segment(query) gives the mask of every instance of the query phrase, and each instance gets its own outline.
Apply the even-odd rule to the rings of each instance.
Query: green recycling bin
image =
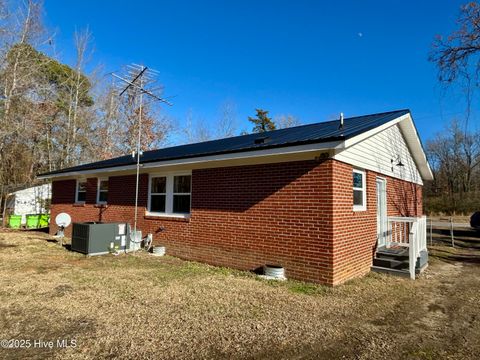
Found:
[[[29,229],[34,229],[38,228],[40,219],[40,215],[34,214],[30,214],[32,215],[26,215],[26,227]]]
[[[9,220],[9,227],[12,228],[19,228],[21,227],[21,223],[22,217],[21,215],[10,215]]]
[[[38,224],[38,228],[44,228],[49,226],[50,215],[48,214],[40,214],[39,222]]]

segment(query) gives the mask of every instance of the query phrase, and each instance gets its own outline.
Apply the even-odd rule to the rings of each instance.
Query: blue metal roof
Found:
[[[148,151],[145,151],[141,157],[140,162],[145,163],[190,158],[248,151],[263,150],[273,148],[342,140],[348,139],[375,128],[410,112],[409,110],[399,110],[389,112],[353,117],[344,119],[344,127],[340,129],[340,121],[336,120],[316,123],[271,131],[227,138]],[[135,160],[131,155],[75,166],[38,175],[43,176],[89,170],[94,170],[136,164]]]

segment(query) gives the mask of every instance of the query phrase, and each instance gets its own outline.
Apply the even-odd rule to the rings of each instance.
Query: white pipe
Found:
[[[141,151],[141,134],[142,116],[142,112],[143,92],[140,92],[139,105],[139,120],[138,133],[137,144],[137,148],[136,179],[136,186],[135,203],[134,226],[134,233],[135,239],[137,234],[137,228],[138,206],[139,182],[140,157]],[[140,80],[140,89],[143,85],[142,80],[143,75],[141,75]],[[143,71],[143,66],[142,69]]]

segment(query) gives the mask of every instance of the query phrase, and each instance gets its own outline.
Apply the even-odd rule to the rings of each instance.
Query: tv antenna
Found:
[[[122,81],[126,86],[120,89],[119,96],[121,97],[126,93],[134,99],[138,99],[138,129],[136,151],[132,153],[132,157],[136,157],[136,179],[135,202],[134,225],[133,240],[140,243],[142,238],[138,239],[137,234],[138,205],[139,183],[140,159],[143,153],[141,147],[142,121],[142,115],[144,96],[145,95],[153,100],[172,106],[170,102],[163,98],[155,94],[155,92],[163,89],[163,87],[154,88],[155,79],[158,75],[158,71],[149,68],[143,65],[132,64],[126,66],[126,73],[122,76],[112,73],[114,77]]]

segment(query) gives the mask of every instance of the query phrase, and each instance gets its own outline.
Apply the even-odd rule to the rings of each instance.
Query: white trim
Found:
[[[417,131],[410,113],[408,113],[373,129],[346,140],[344,143],[344,149],[340,148],[339,151],[346,149],[397,124],[404,138],[405,142],[419,172],[422,179],[425,180],[433,180],[433,174],[432,172],[424,151]],[[413,182],[423,185],[422,180]],[[369,170],[375,171],[377,170],[369,168]]]
[[[179,171],[177,172],[163,172],[153,173],[149,174],[148,185],[148,190],[147,209],[145,214],[148,216],[168,217],[179,218],[190,218],[190,213],[173,213],[174,179],[175,176],[192,176],[192,171]],[[150,211],[151,203],[151,179],[158,177],[166,177],[165,207],[165,212],[154,212]],[[190,195],[190,208],[191,210],[192,178],[191,181],[191,186],[190,193],[181,193],[185,195]]]
[[[79,186],[80,183],[83,183],[87,184],[87,180],[82,178],[76,180],[75,198],[75,204],[84,204],[86,201],[87,190],[85,186],[85,200],[81,201],[78,200]]]
[[[198,157],[173,160],[161,161],[141,164],[142,169],[158,168],[177,165],[186,165],[202,163],[210,163],[214,164],[218,162],[223,162],[232,160],[285,155],[299,153],[315,152],[321,150],[335,149],[342,146],[343,141],[330,142],[293,146],[282,147],[263,150],[249,151],[226,154],[202,156]],[[90,170],[77,171],[41,176],[36,177],[39,179],[43,179],[63,177],[74,176],[85,174],[105,173],[122,171],[135,170],[136,165],[129,165],[125,166],[119,166],[115,167]]]
[[[353,204],[353,211],[366,211],[367,207],[366,201],[367,201],[366,177],[366,171],[364,170],[356,169],[354,168],[352,172],[352,192],[354,195],[354,191],[362,191],[362,205],[357,205]],[[362,176],[362,188],[354,187],[353,184],[353,173],[361,174]]]
[[[432,170],[431,169],[422,146],[418,133],[411,117],[409,116],[407,120],[399,123],[399,127],[405,138],[407,145],[409,148],[416,163],[420,173],[423,180],[432,180],[434,179]]]
[[[149,177],[148,188],[147,212],[151,215],[163,215],[167,213],[168,194],[168,176],[166,175],[151,174]],[[154,195],[165,195],[165,213],[159,212],[150,212],[151,204],[151,196]],[[151,187],[152,181],[155,178],[160,178],[162,177],[166,178],[165,179],[165,193],[152,193]]]
[[[364,140],[386,129],[400,122],[409,118],[410,118],[410,114],[405,114],[386,123],[380,126],[374,128],[349,139],[345,140],[345,148],[355,145],[355,144]]]
[[[383,230],[383,239],[378,238],[377,246],[389,246],[388,237],[385,233],[388,232],[388,208],[387,179],[381,176],[377,176],[375,181],[376,189],[375,187],[376,195],[376,208],[377,214],[376,218],[377,222],[377,236],[382,232],[379,230]],[[385,202],[384,203],[384,211],[382,215],[381,213],[379,219],[379,204],[378,200],[379,196],[378,191],[378,183],[382,183],[383,187],[383,192],[381,201]],[[384,218],[381,216],[384,215]]]
[[[101,192],[100,188],[100,184],[102,181],[106,181],[109,182],[109,178],[107,177],[102,177],[97,179],[97,189],[96,204],[99,205],[103,205],[107,204],[107,201],[100,201],[100,192]],[[108,197],[108,193],[109,189],[106,192]],[[103,192],[105,192],[104,190]]]
[[[145,214],[146,216],[157,217],[161,218],[162,217],[166,218],[170,218],[189,219],[191,216],[191,214],[186,214],[168,213],[164,213],[152,212],[146,211]]]

